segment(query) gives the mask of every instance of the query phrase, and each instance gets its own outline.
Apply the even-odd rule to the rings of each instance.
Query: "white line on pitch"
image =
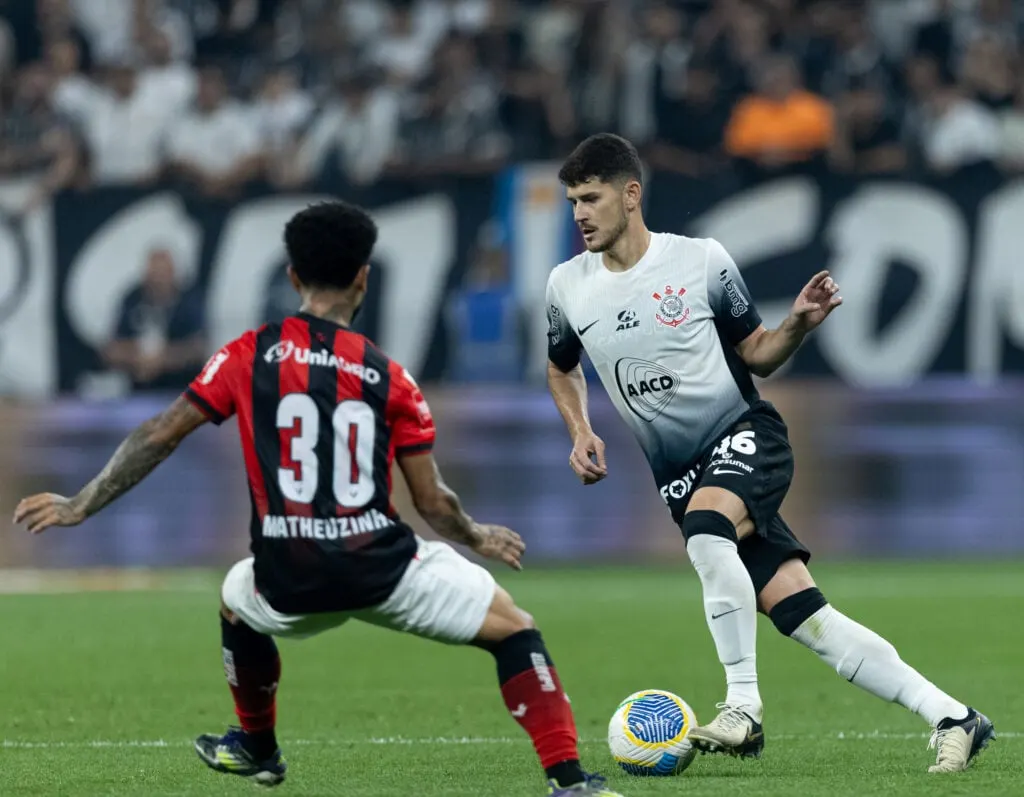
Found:
[[[371,737],[362,739],[300,739],[282,740],[283,747],[294,746],[398,745],[420,746],[441,745],[489,745],[527,743],[527,737]],[[11,749],[111,748],[176,748],[191,745],[190,741],[147,740],[38,741],[6,740],[0,741],[0,748]],[[828,738],[845,741],[895,740],[928,739],[929,733],[899,733],[876,731],[863,732],[842,731],[826,734],[773,734],[772,739],[796,741]],[[1024,732],[997,731],[997,739],[1024,739]],[[600,743],[604,739],[584,739],[582,743]]]

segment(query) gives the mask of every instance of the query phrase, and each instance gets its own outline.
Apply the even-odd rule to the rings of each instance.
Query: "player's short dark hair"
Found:
[[[634,145],[623,137],[608,133],[600,133],[589,137],[579,144],[566,160],[559,171],[558,177],[562,184],[568,187],[574,187],[593,179],[606,183],[610,183],[621,180],[635,180],[642,183],[642,167],[640,158]]]
[[[358,206],[342,201],[330,201],[312,205],[296,214],[285,226],[284,239],[291,266],[303,284],[311,287],[346,288],[351,285],[362,266],[368,263],[378,236],[377,226],[367,212]]]

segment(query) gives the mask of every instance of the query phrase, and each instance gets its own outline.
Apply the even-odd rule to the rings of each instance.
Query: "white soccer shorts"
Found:
[[[352,619],[451,644],[466,644],[476,637],[486,618],[496,590],[495,580],[488,571],[464,558],[445,542],[418,539],[418,552],[388,600],[378,606],[359,610],[298,615],[283,614],[273,609],[256,590],[252,557],[240,561],[229,570],[222,587],[222,598],[225,605],[245,623],[258,632],[277,637],[306,638],[339,626]]]

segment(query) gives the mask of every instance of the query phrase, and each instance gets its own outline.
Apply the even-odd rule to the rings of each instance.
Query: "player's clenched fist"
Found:
[[[521,558],[525,550],[525,544],[519,535],[511,529],[499,525],[483,524],[476,524],[476,531],[482,536],[479,542],[473,546],[473,550],[477,553],[488,558],[499,560],[517,570],[522,570]]]
[[[570,464],[573,470],[585,485],[593,484],[604,478],[607,474],[605,455],[605,444],[593,431],[579,435],[576,439],[570,457]]]
[[[14,514],[14,523],[26,523],[30,532],[34,534],[39,533],[52,526],[73,526],[82,522],[85,518],[84,512],[73,504],[71,500],[63,496],[49,493],[31,496],[22,500],[18,505]]]

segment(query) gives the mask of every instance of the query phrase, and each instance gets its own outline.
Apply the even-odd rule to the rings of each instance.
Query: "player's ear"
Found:
[[[368,276],[370,268],[369,262],[360,268],[353,282],[354,286],[361,291],[365,292],[368,287]]]
[[[624,187],[625,208],[630,212],[637,210],[640,206],[642,197],[642,188],[640,183],[636,180],[629,180]]]
[[[289,264],[286,269],[289,280],[296,291],[301,293],[303,286],[294,268]]]

